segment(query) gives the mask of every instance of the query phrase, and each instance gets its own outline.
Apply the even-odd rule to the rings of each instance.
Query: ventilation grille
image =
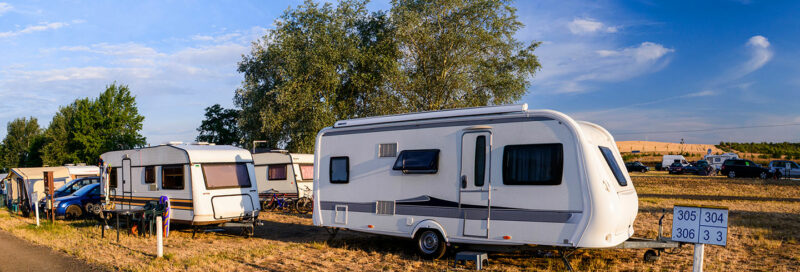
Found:
[[[378,156],[381,157],[396,157],[397,155],[397,143],[388,143],[384,144],[379,144],[379,152]]]
[[[394,201],[377,201],[376,204],[376,214],[389,215],[394,215],[395,213],[395,205]]]

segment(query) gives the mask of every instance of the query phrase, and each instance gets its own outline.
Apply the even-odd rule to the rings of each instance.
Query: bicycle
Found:
[[[303,193],[304,191],[304,196],[298,199],[295,204],[295,209],[298,213],[302,214],[306,214],[310,212],[313,212],[313,192],[310,191],[312,191],[308,186],[304,186]],[[312,197],[307,197],[310,195]]]
[[[286,194],[285,193],[278,197],[278,191],[274,190],[275,189],[271,189],[266,192],[272,195],[270,198],[262,203],[262,209],[267,210],[273,211],[277,210],[286,211],[291,212],[294,208],[294,200],[290,198],[285,198]]]

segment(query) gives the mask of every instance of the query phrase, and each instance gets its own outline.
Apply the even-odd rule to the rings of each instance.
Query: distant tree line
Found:
[[[297,7],[286,10],[269,33],[254,43],[250,53],[244,56],[237,69],[245,76],[234,97],[237,114],[215,106],[206,109],[206,119],[199,129],[198,140],[244,145],[253,140],[267,140],[270,145],[296,152],[313,152],[314,139],[318,131],[333,124],[337,120],[400,113],[513,103],[525,94],[530,81],[541,66],[534,52],[540,42],[523,43],[513,37],[523,26],[509,0],[392,0],[390,10],[369,12],[364,0],[344,0],[334,4],[318,4],[310,0]],[[237,127],[228,125],[235,118]]]
[[[36,167],[44,165],[52,166],[75,163],[97,164],[100,154],[109,151],[144,146],[147,140],[140,133],[144,117],[139,114],[134,97],[127,86],[114,83],[107,87],[98,97],[93,99],[87,98],[76,99],[73,103],[60,107],[46,129],[41,128],[36,118],[18,118],[8,123],[6,136],[0,144],[0,168],[6,170],[17,167]]]
[[[724,151],[729,152],[735,151],[749,153],[754,153],[763,154],[758,157],[763,159],[774,158],[783,158],[784,156],[788,159],[800,159],[800,143],[792,143],[788,142],[776,143],[769,142],[753,143],[720,142],[716,147]]]

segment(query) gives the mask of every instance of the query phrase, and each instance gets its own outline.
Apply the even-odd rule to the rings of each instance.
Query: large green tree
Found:
[[[60,108],[58,113],[54,116],[44,135],[43,159],[47,165],[62,165],[66,163],[81,163],[94,164],[98,162],[100,154],[108,151],[141,147],[146,143],[145,138],[138,132],[142,129],[144,117],[139,114],[135,98],[126,85],[119,85],[115,83],[108,86],[96,99],[83,98],[75,100],[72,104]]]
[[[6,136],[3,141],[3,151],[1,155],[4,167],[8,168],[23,167],[33,167],[42,165],[41,156],[42,142],[43,144],[42,132],[37,119],[33,117],[27,118],[18,118],[8,123]]]
[[[199,133],[196,140],[200,142],[206,142],[224,145],[242,145],[242,139],[240,130],[238,126],[237,121],[239,115],[239,111],[234,109],[226,109],[218,104],[205,108],[205,120],[202,121],[200,126],[197,130]]]
[[[276,27],[254,44],[251,51],[239,64],[239,71],[245,75],[242,85],[236,92],[234,103],[241,108],[239,123],[247,140],[267,140],[271,145],[301,152],[312,152],[316,133],[336,120],[404,112],[511,103],[518,100],[525,94],[529,81],[540,66],[533,52],[539,43],[525,44],[514,39],[513,35],[523,26],[517,19],[515,10],[507,1],[473,0],[393,1],[391,12],[367,12],[366,1],[353,0],[321,5],[308,1],[295,9],[288,9],[275,23]]]

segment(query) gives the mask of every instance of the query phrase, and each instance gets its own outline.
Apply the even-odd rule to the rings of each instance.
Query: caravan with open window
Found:
[[[140,208],[150,201],[158,201],[161,196],[169,197],[171,205],[171,222],[194,225],[210,225],[241,221],[251,221],[257,218],[259,209],[258,194],[252,157],[249,151],[234,146],[189,144],[170,144],[152,147],[106,152],[100,156],[106,167],[101,180],[107,205],[113,203],[114,209],[133,209]]]
[[[437,258],[444,254],[445,246],[450,243],[509,246],[530,244],[552,246],[596,248],[615,247],[633,235],[633,223],[638,210],[637,196],[612,136],[603,128],[595,124],[577,121],[559,112],[548,110],[528,110],[526,104],[418,113],[339,121],[319,132],[316,140],[313,219],[314,225],[415,239],[420,252],[424,257]]]

